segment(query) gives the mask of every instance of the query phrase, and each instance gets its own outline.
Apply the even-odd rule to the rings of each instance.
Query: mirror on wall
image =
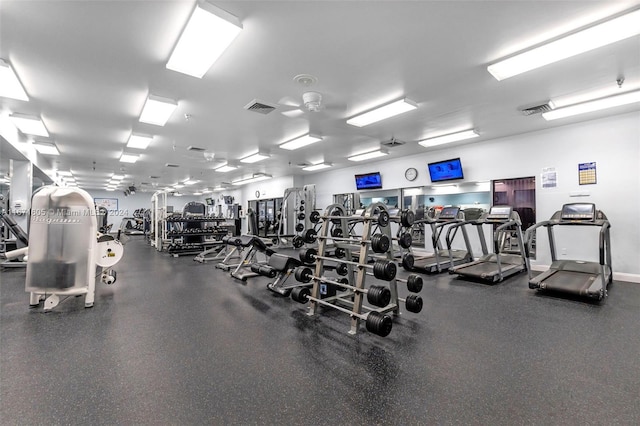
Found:
[[[374,203],[381,203],[385,205],[389,208],[400,208],[400,202],[401,190],[397,189],[387,190],[364,191],[359,193],[360,201],[360,208],[365,208]]]

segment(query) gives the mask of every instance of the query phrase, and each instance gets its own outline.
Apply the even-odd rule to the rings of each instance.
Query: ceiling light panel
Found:
[[[9,116],[10,119],[17,128],[23,133],[29,135],[33,135],[45,137],[49,137],[49,134],[44,124],[41,119],[37,117],[19,113],[14,113]]]
[[[60,154],[55,144],[39,143],[35,143],[34,141],[33,146],[40,154],[47,155],[60,155]]]
[[[214,169],[215,172],[219,172],[224,173],[232,171],[237,169],[238,167],[232,165],[226,164]]]
[[[574,33],[508,58],[488,66],[487,70],[499,81],[594,49],[640,34],[640,9]]]
[[[421,145],[425,147],[430,147],[445,144],[468,139],[474,138],[480,135],[474,130],[468,130],[466,131],[453,133],[431,138],[427,138],[417,142]]]
[[[303,171],[315,171],[331,167],[333,165],[329,163],[321,163],[317,164],[308,166],[302,168]]]
[[[311,145],[312,144],[321,141],[322,139],[321,137],[315,136],[308,134],[306,134],[299,137],[293,139],[278,146],[281,148],[288,150],[295,150],[305,146]]]
[[[260,173],[258,174],[254,174],[252,177],[240,179],[230,182],[234,185],[242,185],[246,184],[260,181],[272,178],[272,176],[268,174]]]
[[[132,133],[127,144],[127,148],[142,149],[147,149],[147,148],[153,139],[153,136]]]
[[[239,34],[242,29],[240,21],[233,15],[206,2],[201,2],[195,8],[170,57],[165,67],[172,70],[199,78],[205,74]]]
[[[149,95],[146,101],[139,119],[140,122],[161,126],[164,126],[177,107],[177,102],[171,99],[161,97],[153,95]]]
[[[388,152],[384,150],[375,150],[377,151],[373,151],[348,157],[348,160],[351,161],[357,162],[380,157],[387,155],[388,155]]]
[[[270,158],[270,155],[259,152],[241,159],[240,162],[245,163],[253,163],[261,161],[265,159]]]
[[[372,110],[356,116],[348,120],[347,123],[354,126],[361,127],[410,111],[417,109],[417,104],[409,99],[406,98],[383,105]]]
[[[593,100],[553,110],[542,114],[543,118],[548,121],[577,115],[611,108],[640,102],[640,90],[636,91],[628,92],[613,96]]]
[[[24,101],[28,101],[29,99],[12,66],[0,58],[0,97],[5,97]]]
[[[120,162],[129,163],[134,163],[139,159],[139,155],[127,154],[122,154],[120,158]]]

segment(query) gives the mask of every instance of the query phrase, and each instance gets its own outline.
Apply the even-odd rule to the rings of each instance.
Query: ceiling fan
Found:
[[[307,91],[302,94],[302,102],[299,101],[291,97],[285,97],[279,100],[278,104],[281,108],[281,113],[288,117],[298,117],[306,113],[314,113],[325,109],[328,107],[323,102],[323,97],[321,93],[316,91]]]

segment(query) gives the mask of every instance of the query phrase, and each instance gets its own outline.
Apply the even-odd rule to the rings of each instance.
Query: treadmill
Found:
[[[473,256],[466,228],[463,224],[465,220],[464,212],[458,207],[444,207],[435,218],[426,218],[419,221],[425,224],[429,224],[432,231],[432,236],[433,254],[425,255],[421,256],[412,250],[414,261],[411,270],[420,272],[437,273],[443,272],[451,267],[469,262],[473,260]],[[444,249],[441,240],[442,233],[446,229],[448,230],[447,235],[453,240],[459,229],[463,237],[466,250],[458,249],[453,249],[449,246]],[[455,228],[450,225],[461,223],[463,225]]]
[[[526,231],[526,246],[527,262],[530,262],[530,248],[537,228],[547,227],[552,262],[548,270],[534,277],[529,266],[529,288],[575,295],[600,301],[607,296],[607,287],[612,281],[610,234],[610,224],[604,213],[596,208],[594,203],[572,203],[563,205],[562,209],[554,213],[550,220],[545,221],[535,224]],[[596,226],[601,228],[599,234],[599,262],[592,262],[577,260],[558,260],[553,230],[553,226]]]
[[[474,224],[477,228],[483,254],[478,260],[449,268],[449,273],[468,278],[484,281],[491,284],[503,281],[507,277],[517,274],[525,270],[527,266],[524,249],[520,218],[517,212],[510,206],[493,206],[488,213],[482,214],[480,218],[474,221],[463,222],[452,225],[450,229],[462,226],[467,223]],[[501,243],[501,239],[505,232],[514,232],[520,252],[516,254],[505,253]],[[487,224],[495,225],[493,236],[493,253],[488,252],[483,226]],[[447,248],[451,248],[452,239],[447,237]]]

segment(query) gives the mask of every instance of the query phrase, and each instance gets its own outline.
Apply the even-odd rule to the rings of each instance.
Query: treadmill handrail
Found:
[[[545,221],[539,222],[529,227],[525,232],[524,242],[525,258],[528,274],[529,279],[533,279],[530,261],[531,257],[533,238],[537,229],[541,227],[548,227],[552,226],[550,219]]]
[[[497,227],[494,231],[493,239],[494,241],[494,253],[499,254],[501,251],[499,245],[500,247],[499,240],[499,231],[501,231],[508,228],[519,225],[517,221],[512,219],[512,220],[508,221]]]

